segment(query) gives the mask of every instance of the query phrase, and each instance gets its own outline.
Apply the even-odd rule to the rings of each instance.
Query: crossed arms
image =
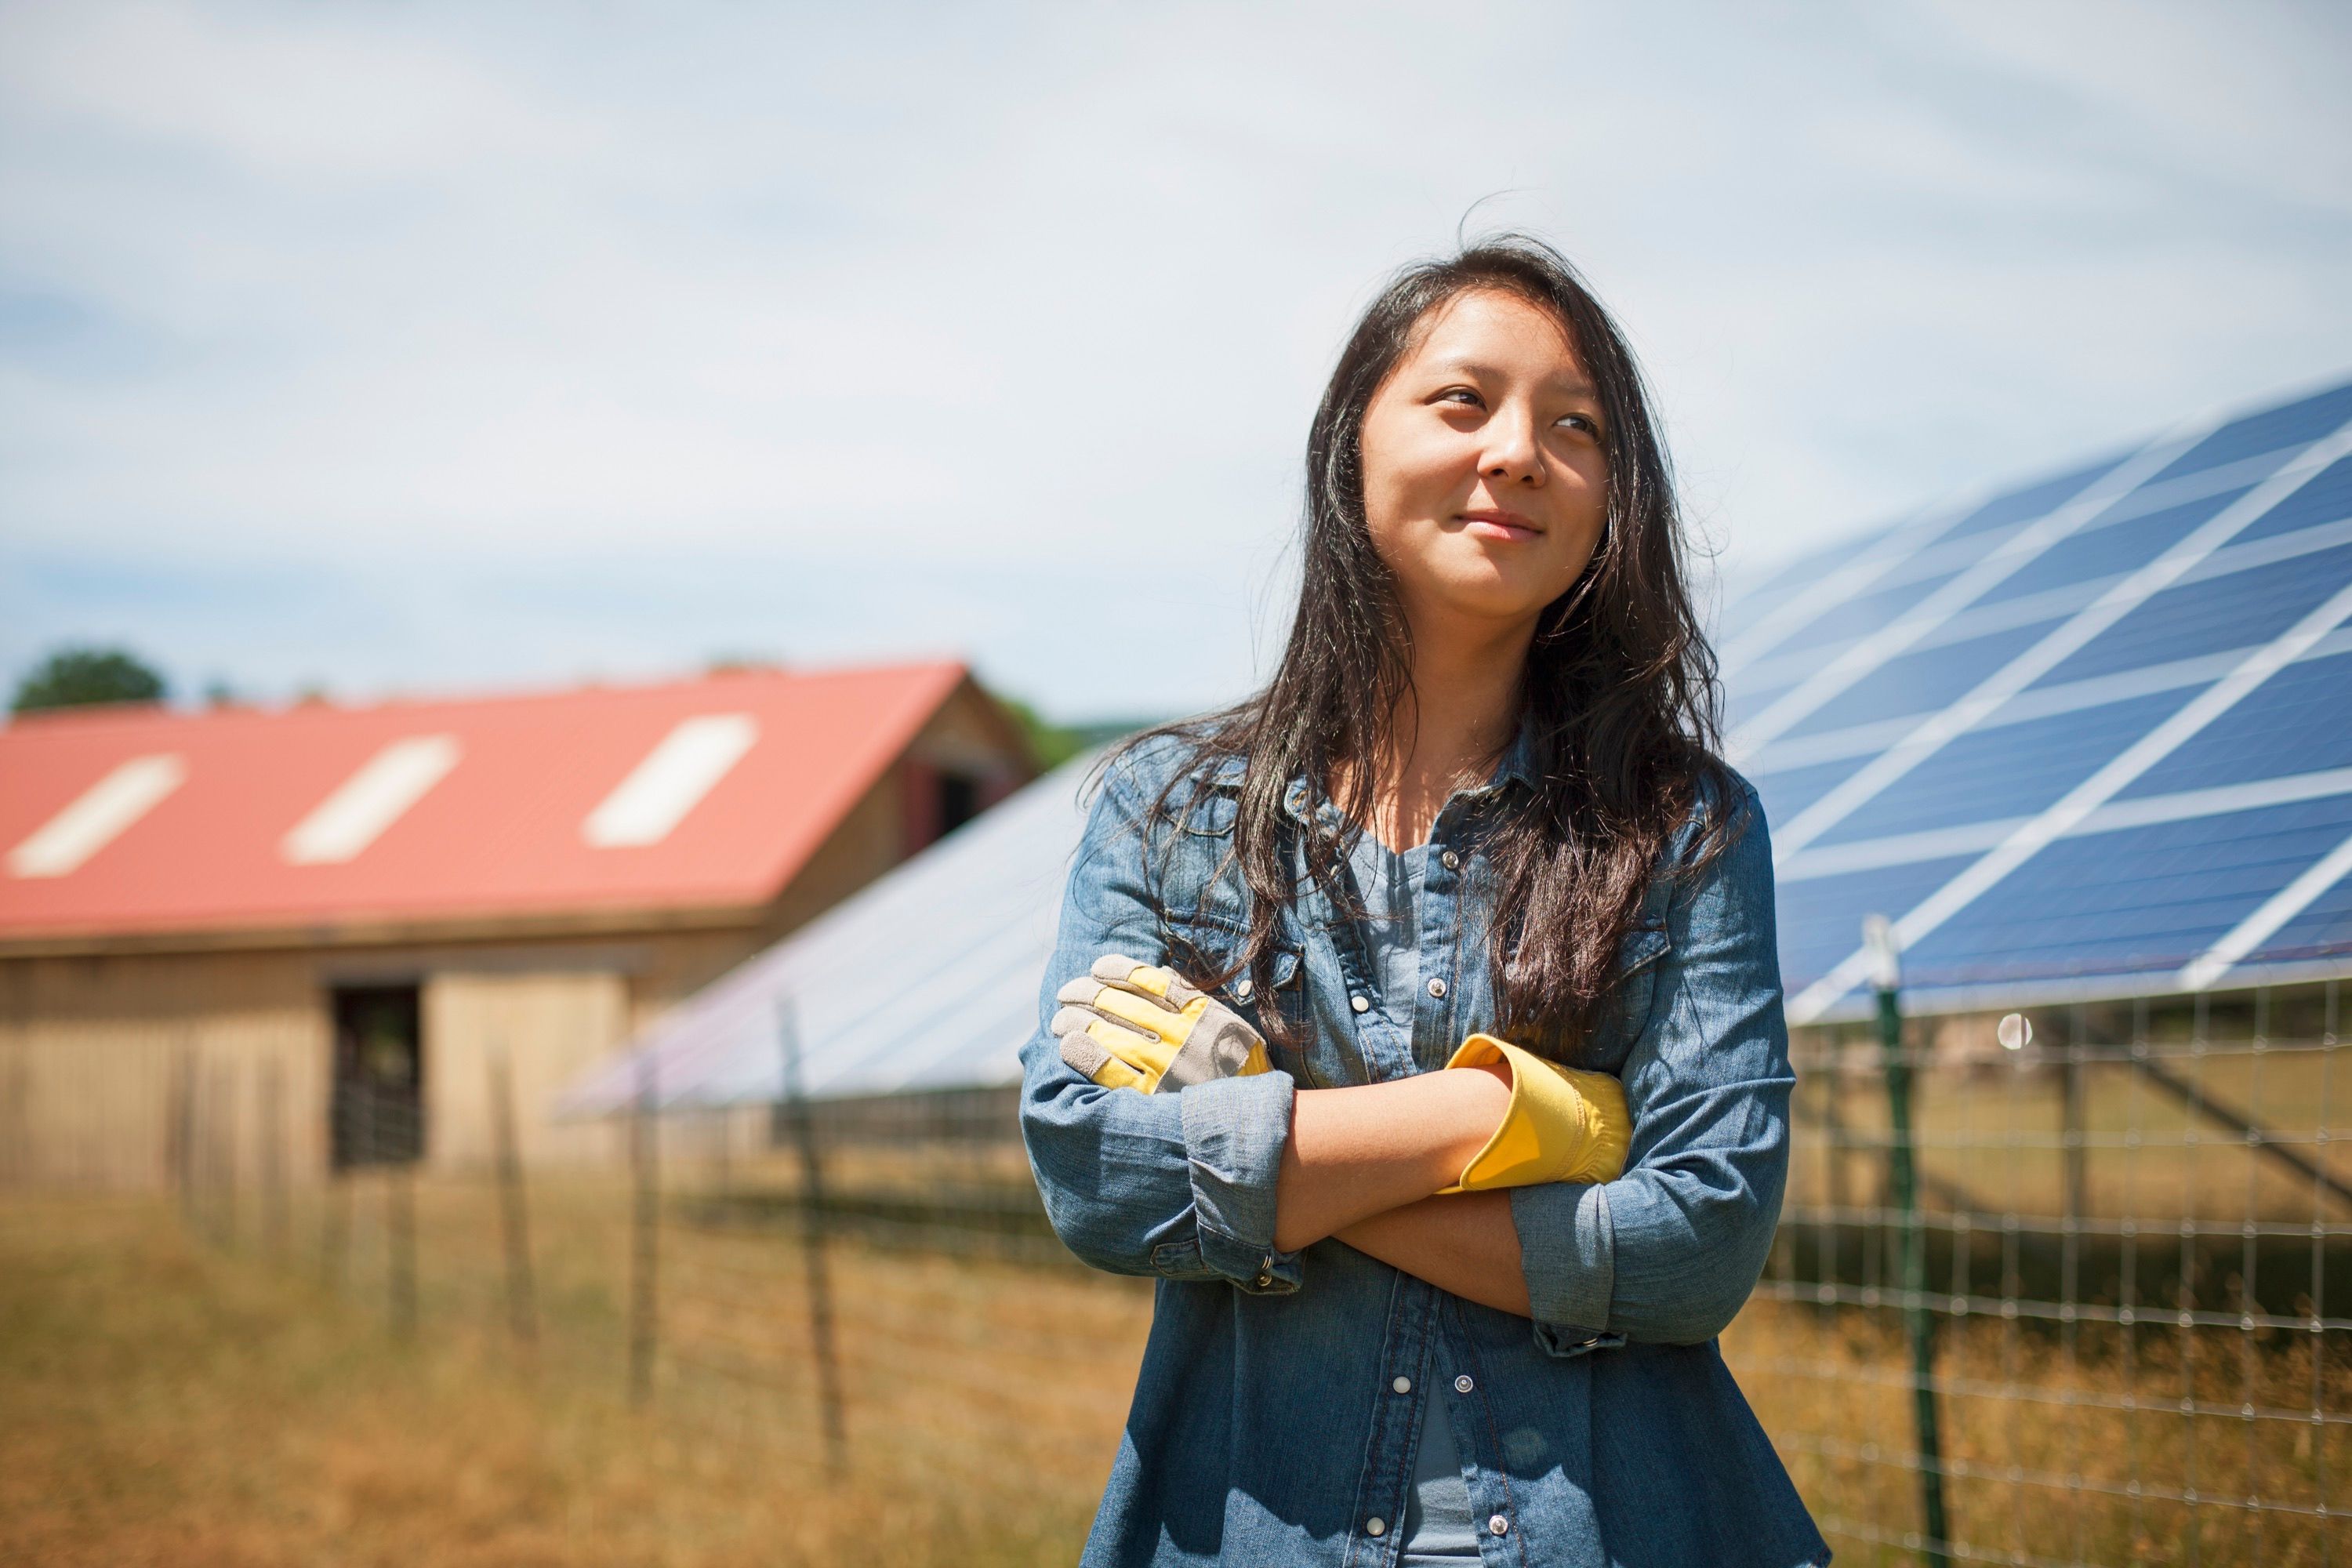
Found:
[[[1746,1300],[1769,1250],[1785,1175],[1789,1075],[1774,950],[1769,845],[1757,819],[1711,870],[1673,900],[1654,1012],[1622,1068],[1632,1140],[1622,1176],[1437,1196],[1493,1131],[1509,1093],[1499,1073],[1456,1069],[1364,1087],[1301,1090],[1280,1070],[1199,1083],[1174,1094],[1105,1089],[1070,1068],[1043,1027],[1024,1048],[1024,1130],[1050,1220],[1079,1258],[1111,1271],[1227,1281],[1247,1293],[1281,1294],[1302,1287],[1301,1247],[1331,1237],[1462,1297],[1533,1319],[1538,1341],[1557,1354],[1577,1353],[1605,1334],[1685,1343],[1711,1339]],[[1140,806],[1117,774],[1099,797],[1072,879],[1045,989],[1051,997],[1105,953],[1160,954],[1160,920],[1130,836],[1118,842]]]

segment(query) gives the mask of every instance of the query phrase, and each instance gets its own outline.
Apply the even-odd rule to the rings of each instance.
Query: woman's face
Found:
[[[1607,501],[1599,398],[1561,325],[1549,313],[1512,292],[1483,288],[1460,294],[1420,322],[1418,341],[1374,395],[1365,414],[1360,440],[1366,513],[1373,547],[1396,576],[1407,616],[1420,637],[1446,624],[1489,623],[1496,631],[1528,624],[1580,575],[1601,539]]]

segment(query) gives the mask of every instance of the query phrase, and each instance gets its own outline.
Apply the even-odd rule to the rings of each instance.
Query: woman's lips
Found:
[[[1467,531],[1477,537],[1499,540],[1519,541],[1538,537],[1541,531],[1529,519],[1515,512],[1490,508],[1458,514],[1467,526]]]

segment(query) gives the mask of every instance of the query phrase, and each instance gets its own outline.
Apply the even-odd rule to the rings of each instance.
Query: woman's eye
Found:
[[[1457,387],[1445,390],[1439,395],[1439,401],[1452,403],[1457,405],[1476,407],[1483,406],[1483,400],[1475,390]]]
[[[1563,416],[1556,423],[1561,426],[1578,429],[1591,435],[1598,435],[1598,423],[1592,416],[1580,414],[1572,414]]]

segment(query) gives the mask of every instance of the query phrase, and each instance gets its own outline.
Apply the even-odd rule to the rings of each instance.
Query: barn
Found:
[[[309,702],[281,710],[85,710],[19,718],[0,741],[0,1177],[123,1187],[157,1184],[173,1173],[175,1128],[227,1125],[297,1178],[384,1160],[457,1168],[489,1157],[496,1106],[515,1105],[521,1155],[534,1163],[599,1161],[613,1152],[606,1129],[552,1124],[536,1113],[553,1088],[680,1000],[1020,787],[1034,771],[1020,727],[959,663],[826,670],[742,669],[675,683],[353,707]]]

